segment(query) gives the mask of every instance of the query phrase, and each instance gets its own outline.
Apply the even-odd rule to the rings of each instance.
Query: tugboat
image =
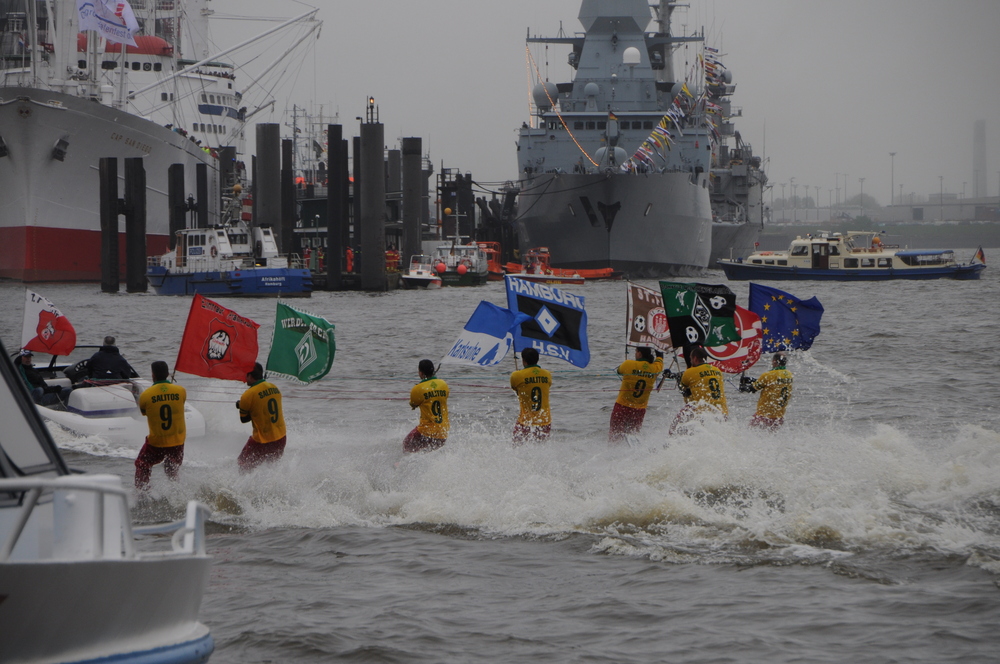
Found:
[[[250,228],[244,221],[208,229],[199,228],[176,231],[176,250],[160,256],[150,258],[147,269],[147,279],[158,295],[190,295],[197,293],[207,296],[257,296],[310,297],[312,290],[312,278],[310,270],[297,256],[287,257],[280,255],[271,228],[265,226]]]
[[[901,279],[931,279],[948,278],[965,280],[978,279],[985,268],[985,256],[980,248],[970,263],[961,264],[956,261],[954,251],[944,249],[900,250],[898,245],[885,244],[881,238],[882,232],[870,231],[851,231],[845,234],[821,231],[815,236],[798,237],[792,241],[787,251],[760,251],[736,260],[721,259],[717,262],[730,280],[806,280],[871,281]]]
[[[476,243],[460,244],[461,237],[455,236],[451,243],[438,246],[433,257],[434,270],[440,275],[444,286],[477,286],[487,283],[489,274],[487,258],[482,248]]]

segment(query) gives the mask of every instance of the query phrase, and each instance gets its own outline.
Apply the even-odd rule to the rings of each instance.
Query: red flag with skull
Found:
[[[245,381],[247,373],[253,369],[258,353],[257,331],[259,327],[257,323],[202,296],[195,294],[181,343],[175,370],[199,376],[230,380]]]

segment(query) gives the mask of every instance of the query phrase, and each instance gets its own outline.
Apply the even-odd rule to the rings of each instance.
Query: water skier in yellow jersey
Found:
[[[518,397],[520,408],[520,413],[513,431],[513,440],[516,446],[529,440],[540,442],[548,439],[551,432],[551,413],[549,403],[549,393],[552,382],[552,372],[538,367],[539,355],[536,349],[526,347],[521,354],[523,369],[511,373],[510,384]]]
[[[152,467],[162,462],[168,479],[177,480],[183,460],[186,429],[184,410],[186,399],[186,390],[181,386],[170,383],[167,362],[157,361],[150,366],[154,384],[143,391],[139,398],[140,412],[147,417],[149,433],[134,463],[136,469],[134,482],[137,489],[144,491],[148,489]]]
[[[786,367],[787,357],[785,353],[779,352],[772,356],[772,369],[762,374],[758,379],[754,380],[747,376],[742,377],[740,383],[740,391],[750,393],[761,392],[756,411],[748,426],[767,430],[775,431],[783,425],[785,412],[792,395],[793,377]]]
[[[434,365],[430,359],[424,359],[418,363],[418,374],[421,381],[412,388],[409,401],[411,409],[420,409],[420,420],[418,426],[409,433],[403,443],[404,451],[408,453],[436,450],[445,444],[450,427],[447,404],[449,390],[446,382],[436,377]]]
[[[678,413],[668,432],[673,435],[678,427],[695,418],[710,413],[717,413],[728,418],[728,409],[724,388],[724,378],[722,372],[714,366],[707,364],[708,354],[702,346],[695,346],[689,351],[690,366],[680,377],[679,386],[686,403]]]
[[[282,398],[279,389],[273,384],[264,380],[264,369],[259,363],[255,363],[253,370],[247,373],[246,382],[249,387],[236,404],[239,409],[241,423],[252,422],[252,434],[238,457],[238,464],[241,474],[247,473],[265,462],[276,462],[282,457],[287,442],[285,421],[283,417]]]
[[[627,360],[618,367],[617,372],[622,378],[619,394],[613,409],[610,422],[609,443],[620,444],[626,442],[626,435],[637,433],[641,430],[648,402],[658,376],[663,370],[663,360],[660,352],[654,360],[653,349],[646,347],[635,349],[635,360]]]

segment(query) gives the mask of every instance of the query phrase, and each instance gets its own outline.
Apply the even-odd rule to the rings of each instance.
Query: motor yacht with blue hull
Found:
[[[0,629],[0,660],[6,664],[58,664],[108,662],[119,664],[195,664],[208,661],[215,645],[208,628],[197,620],[212,561],[206,556],[204,526],[209,509],[194,500],[188,503],[185,520],[161,526],[132,527],[128,496],[118,476],[75,474],[69,470],[0,342]]]
[[[176,232],[176,249],[162,256],[150,258],[146,278],[157,294],[170,295],[241,296],[310,297],[312,290],[312,274],[297,255],[280,256],[271,228],[263,227],[249,228],[243,221],[210,229],[187,229]]]
[[[815,236],[797,237],[786,251],[758,251],[745,258],[717,261],[729,280],[816,280],[839,281],[922,280],[949,278],[963,280],[978,279],[985,268],[985,259],[981,249],[970,263],[957,263],[953,250],[933,249],[920,250],[899,248],[882,242],[879,232],[852,231],[845,234],[821,232]]]
[[[651,12],[649,0],[582,0],[579,18],[586,32],[570,37],[528,37],[529,68],[539,73],[530,50],[532,43],[570,47],[569,63],[575,71],[573,82],[556,84],[538,77],[532,93],[533,117],[520,128],[518,147],[518,233],[522,252],[537,245],[550,247],[554,267],[578,269],[613,268],[637,278],[702,274],[718,257],[729,256],[753,245],[763,220],[762,189],[766,179],[749,145],[742,140],[731,121],[741,113],[731,106],[732,77],[700,35],[678,36],[671,34],[671,16],[678,6],[674,0],[660,0]],[[687,44],[694,49],[688,56],[699,63],[675,79],[673,51]],[[645,32],[654,19],[659,26],[656,32]],[[727,142],[731,135],[736,141],[731,150]]]

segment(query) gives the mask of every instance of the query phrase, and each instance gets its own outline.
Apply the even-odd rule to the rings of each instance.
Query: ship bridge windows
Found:
[[[807,256],[809,253],[809,249],[807,245],[800,245],[792,248],[791,253],[792,256]]]

